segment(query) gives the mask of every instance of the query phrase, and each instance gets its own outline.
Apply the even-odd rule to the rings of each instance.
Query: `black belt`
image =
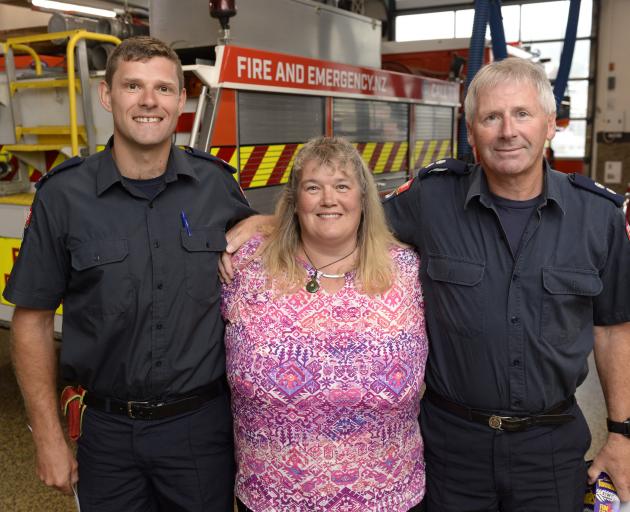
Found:
[[[436,393],[431,390],[427,389],[424,396],[434,405],[441,409],[464,419],[488,426],[496,430],[503,430],[509,432],[520,432],[534,426],[551,425],[555,425],[567,423],[575,419],[575,416],[568,414],[562,414],[567,410],[576,402],[573,396],[556,404],[549,409],[539,414],[527,416],[503,416],[484,411],[473,409],[452,401]]]
[[[203,404],[227,392],[228,388],[225,376],[215,380],[209,385],[193,395],[170,401],[122,401],[117,399],[101,397],[90,392],[86,392],[83,402],[88,406],[106,412],[126,416],[132,419],[151,420],[163,419],[199,409]]]

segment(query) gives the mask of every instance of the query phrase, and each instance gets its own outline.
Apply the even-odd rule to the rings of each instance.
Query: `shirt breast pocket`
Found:
[[[542,269],[542,278],[544,290],[543,295],[541,317],[541,338],[552,345],[560,345],[574,341],[582,329],[593,323],[593,298],[601,293],[603,284],[597,272],[592,270],[566,269],[547,267]]]
[[[485,263],[466,260],[440,255],[430,255],[428,260],[427,273],[432,281],[432,293],[434,300],[433,309],[436,313],[438,322],[447,330],[466,337],[474,337],[484,332],[485,321],[484,312],[484,298],[481,285],[485,269]]]
[[[186,288],[188,295],[198,301],[205,303],[211,303],[219,299],[220,285],[218,278],[218,263],[221,252],[225,250],[227,244],[224,230],[218,229],[194,229],[189,233],[182,229],[181,236],[182,245],[185,251],[186,269]]]
[[[74,298],[80,295],[82,307],[90,311],[105,314],[115,314],[128,311],[133,299],[133,288],[127,260],[129,253],[127,239],[104,239],[86,241],[70,249],[73,274],[69,286],[67,303],[70,308]]]

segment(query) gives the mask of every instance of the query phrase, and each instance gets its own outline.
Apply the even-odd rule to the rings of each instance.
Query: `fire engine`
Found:
[[[270,212],[278,189],[287,181],[294,156],[303,142],[320,134],[345,136],[356,145],[384,193],[401,185],[415,170],[437,159],[453,155],[460,84],[380,69],[380,53],[367,57],[361,48],[380,47],[380,22],[307,0],[270,0],[265,3],[265,13],[281,6],[290,26],[298,22],[322,25],[334,41],[336,23],[343,37],[354,34],[354,41],[344,41],[340,49],[326,43],[321,53],[298,41],[299,27],[293,27],[295,40],[283,40],[284,49],[272,41],[258,42],[247,39],[248,30],[235,34],[235,43],[219,44],[208,50],[213,59],[184,66],[188,99],[184,114],[180,117],[173,142],[205,150],[225,160],[237,170],[235,177],[255,209]],[[69,156],[90,154],[103,148],[113,130],[111,116],[99,105],[96,90],[104,72],[89,70],[88,53],[95,44],[118,44],[117,36],[76,29],[66,31],[8,39],[3,45],[6,72],[0,74],[0,173],[0,220],[0,294],[3,290],[16,257],[33,196],[32,183]],[[154,2],[156,11],[151,13],[151,34],[173,44],[181,34],[200,31],[193,26],[200,16],[180,7],[172,11],[174,2]],[[36,42],[65,40],[67,51],[63,77],[46,72],[32,46]],[[260,2],[249,0],[239,4],[247,27],[247,16],[260,17]],[[20,69],[16,56],[27,51],[36,68]],[[0,321],[10,321],[12,306],[0,298]],[[56,330],[60,331],[60,317],[56,314]],[[211,22],[205,3],[205,22]],[[157,9],[172,9],[164,14]]]

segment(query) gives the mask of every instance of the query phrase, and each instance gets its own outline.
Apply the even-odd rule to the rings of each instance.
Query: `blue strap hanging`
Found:
[[[577,36],[577,30],[581,0],[571,0],[568,19],[566,29],[564,43],[561,55],[559,67],[553,90],[556,103],[556,108],[559,109],[561,103],[566,90]]]
[[[466,93],[470,83],[483,64],[483,59],[485,44],[485,37],[486,27],[489,21],[491,34],[494,60],[501,60],[507,57],[507,49],[501,11],[501,0],[476,0],[473,28],[470,44],[467,75],[465,86]],[[458,143],[458,159],[467,160],[472,152],[467,139],[467,128],[465,118],[463,115],[460,121]]]
[[[475,11],[468,58],[467,74],[464,93],[466,93],[472,79],[480,69],[483,62],[483,55],[485,44],[485,34],[489,16],[489,4],[490,0],[475,0]],[[471,148],[468,143],[465,116],[461,115],[458,139],[458,158],[464,161],[471,152]]]
[[[501,9],[501,4],[500,0],[490,0],[490,9],[489,20],[492,43],[492,47],[494,59],[498,61],[508,57],[506,40],[505,36],[504,27]]]

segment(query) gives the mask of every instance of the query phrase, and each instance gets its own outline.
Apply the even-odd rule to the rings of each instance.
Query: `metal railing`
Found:
[[[16,141],[20,140],[23,134],[29,133],[33,134],[48,133],[57,129],[59,133],[69,133],[72,157],[79,155],[79,133],[89,140],[89,134],[94,128],[87,125],[93,121],[86,111],[90,102],[86,100],[85,95],[89,95],[87,76],[81,85],[76,79],[75,62],[75,49],[81,42],[84,46],[86,39],[118,45],[122,41],[118,38],[110,35],[89,32],[85,30],[69,31],[9,38],[4,44],[4,52],[6,56],[6,66],[11,94],[15,127]],[[46,88],[67,87],[68,93],[70,123],[68,127],[63,126],[53,127],[36,127],[26,128],[21,125],[21,117],[13,99],[14,94],[21,88]],[[25,51],[31,55],[35,62],[36,76],[42,76],[41,60],[37,54],[29,45],[33,43],[69,39],[66,50],[67,64],[67,79],[33,80],[16,80],[13,56],[13,50]],[[77,122],[77,103],[76,92],[81,92],[84,96],[84,114],[86,129],[82,131]],[[38,150],[37,145],[33,145],[33,150]]]

